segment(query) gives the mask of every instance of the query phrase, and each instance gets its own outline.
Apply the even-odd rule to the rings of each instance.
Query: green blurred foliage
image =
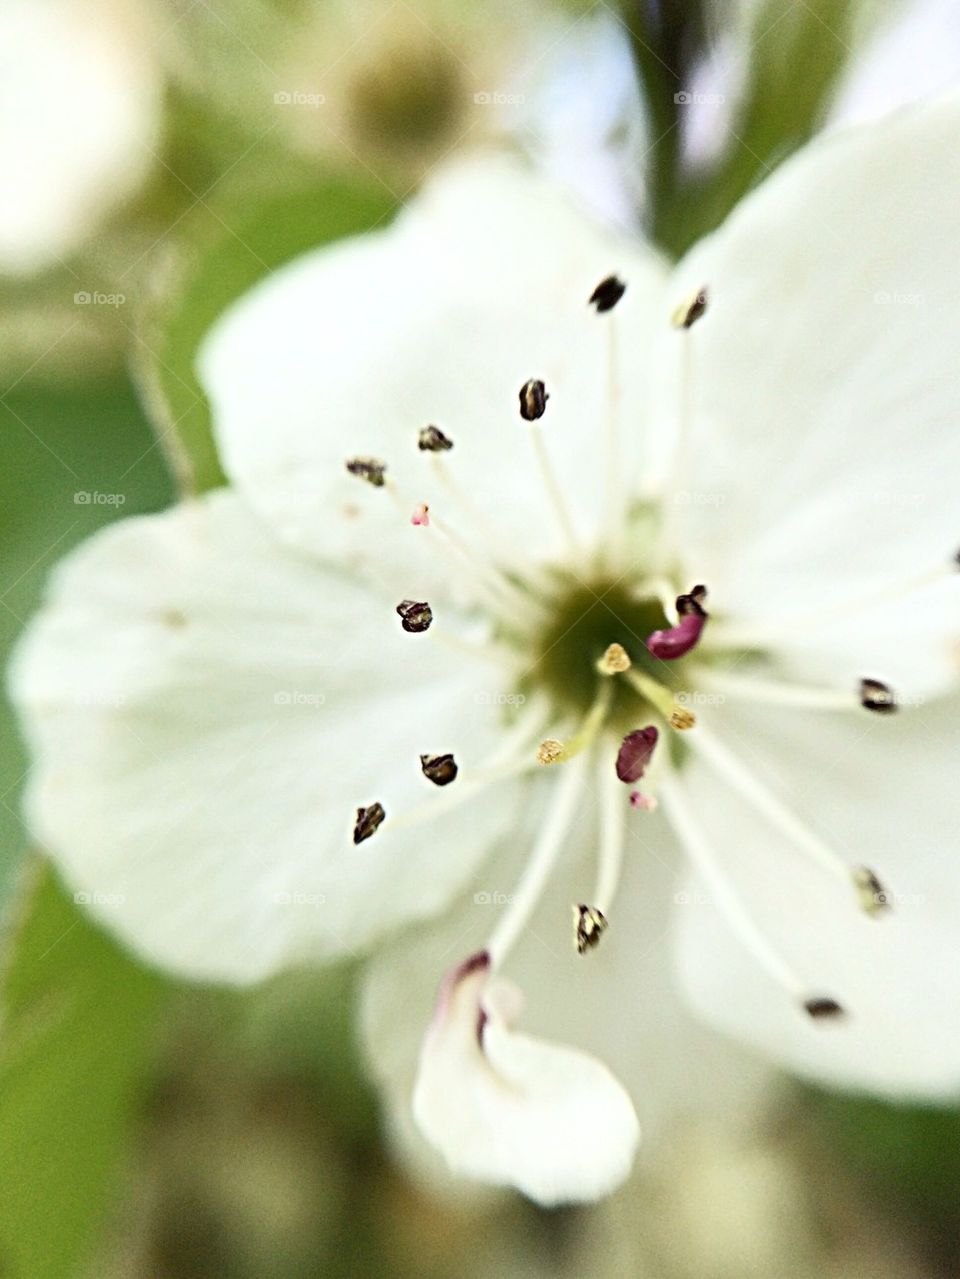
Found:
[[[142,1092],[153,1039],[167,989],[162,979],[136,966],[89,922],[47,869],[37,865],[7,943],[10,956],[2,989],[2,1044],[0,1062],[0,1273],[12,1279],[58,1279],[75,1271],[97,1241],[117,1190],[137,1096]]]
[[[861,7],[860,0],[761,0],[750,6],[734,0],[711,6],[699,0],[667,0],[654,6],[643,0],[625,0],[625,20],[630,30],[650,121],[651,144],[647,160],[650,183],[650,230],[654,239],[676,258],[721,223],[736,203],[818,130],[852,49],[853,32]],[[726,20],[735,26],[749,56],[746,86],[734,105],[731,141],[716,164],[705,173],[685,174],[680,166],[680,114],[684,107],[676,101],[676,92],[689,89],[695,64],[706,55],[711,30]]]

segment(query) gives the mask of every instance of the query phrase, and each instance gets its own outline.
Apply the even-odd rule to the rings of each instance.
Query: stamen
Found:
[[[600,675],[611,676],[629,670],[632,664],[630,657],[622,645],[618,643],[611,643],[602,657],[597,661],[596,668]]]
[[[604,313],[613,309],[625,293],[627,286],[615,274],[607,277],[598,284],[589,298],[589,304],[594,305],[598,313]]]
[[[607,344],[607,367],[605,451],[606,532],[601,549],[608,567],[619,573],[624,566],[627,519],[625,487],[627,477],[624,463],[621,415],[621,396],[618,321],[611,315],[605,323]],[[597,286],[590,302],[596,302],[598,312],[609,311],[624,293],[626,286],[614,276]],[[602,306],[597,298],[603,298],[608,304]]]
[[[537,839],[530,859],[510,900],[485,949],[490,953],[493,968],[498,968],[523,932],[534,910],[568,836],[583,789],[586,757],[581,757],[565,769],[557,785],[555,795]]]
[[[348,472],[377,488],[383,487],[385,483],[386,464],[374,458],[358,457],[347,461],[345,465]]]
[[[688,329],[703,316],[707,309],[708,301],[708,295],[705,287],[701,287],[691,294],[678,305],[671,316],[671,323],[676,328]]]
[[[435,546],[449,552],[455,552],[460,561],[466,564],[473,573],[473,587],[495,614],[506,614],[513,620],[523,612],[542,608],[539,602],[521,591],[493,564],[477,553],[473,546],[446,523],[430,512],[423,502],[414,506],[414,515],[425,509],[429,518],[411,521],[429,528]],[[393,479],[386,479],[384,483],[392,499],[404,514],[410,509],[409,500]]]
[[[713,690],[723,695],[763,704],[790,706],[815,710],[856,710],[861,703],[853,693],[830,688],[820,688],[761,678],[750,675],[740,676],[718,668],[697,666],[689,670],[691,681],[706,690]]]
[[[433,452],[430,459],[431,466],[440,482],[446,489],[451,501],[469,524],[477,541],[485,544],[492,568],[500,573],[496,565],[508,566],[512,574],[522,578],[525,586],[547,594],[552,588],[552,584],[543,578],[536,566],[529,564],[518,564],[522,557],[522,551],[515,543],[511,544],[500,530],[487,517],[453,476],[440,453]],[[535,603],[539,608],[539,601],[527,601]]]
[[[576,949],[579,956],[585,954],[587,950],[595,948],[599,943],[601,937],[608,927],[607,920],[601,911],[595,907],[583,904],[573,905],[574,929],[574,940]]]
[[[580,544],[557,477],[548,454],[539,420],[545,412],[546,402],[549,398],[542,381],[530,379],[521,389],[519,394],[521,415],[531,425],[530,434],[542,480],[559,526],[568,545],[568,549],[575,560],[581,557]]]
[[[880,915],[890,909],[891,905],[889,894],[875,873],[869,867],[861,866],[854,869],[854,881],[859,893],[861,906],[868,915],[875,916]]]
[[[874,679],[864,678],[860,684],[860,697],[861,705],[866,709],[876,713],[887,714],[893,713],[898,709],[895,696],[891,688],[887,685]]]
[[[658,731],[654,725],[633,731],[624,737],[618,752],[616,763],[616,775],[622,783],[632,784],[642,778],[651,759],[659,737]]]
[[[419,755],[423,775],[436,785],[441,787],[448,785],[456,779],[459,770],[452,753],[435,756],[424,754]]]
[[[411,519],[412,526],[430,526],[429,508],[426,503],[420,503],[415,509]]]
[[[382,804],[376,802],[368,807],[361,807],[357,809],[353,836],[353,844],[358,845],[371,837],[379,828],[385,819],[386,814]]]
[[[403,630],[409,633],[422,633],[428,630],[433,620],[432,609],[428,603],[404,599],[396,608],[396,612],[401,618],[401,623]]]
[[[797,847],[828,872],[838,877],[847,885],[852,883],[856,891],[858,903],[869,913],[877,913],[865,899],[861,879],[862,868],[851,868],[837,853],[802,822],[718,739],[708,730],[701,728],[692,741],[705,757],[749,803],[755,807]],[[869,872],[880,891],[885,892],[873,872]]]
[[[693,712],[676,702],[672,693],[650,676],[634,667],[624,673],[624,677],[637,692],[654,706],[674,729],[685,731],[695,726],[696,718]]]
[[[691,680],[706,689],[757,703],[814,710],[837,711],[855,710],[861,707],[879,713],[892,713],[899,709],[896,695],[890,687],[878,681],[863,679],[857,692],[844,692],[833,688],[800,685],[778,680],[769,680],[751,675],[739,676],[715,667],[696,667],[690,670]]]
[[[709,615],[701,604],[707,593],[706,586],[696,585],[689,594],[678,596],[675,602],[680,621],[674,627],[653,632],[646,641],[646,646],[653,656],[666,661],[676,660],[686,655],[698,644]]]
[[[741,943],[753,956],[772,980],[790,993],[811,1016],[826,1016],[828,1004],[840,1008],[836,1001],[820,996],[811,997],[809,989],[765,936],[740,897],[693,816],[695,807],[674,774],[663,782],[662,791],[669,818],[684,849],[712,894],[714,902]]]
[[[419,432],[418,441],[418,448],[422,451],[437,452],[448,451],[453,448],[453,441],[435,425],[428,425]]]
[[[846,1014],[841,1005],[829,997],[815,997],[805,1001],[804,1008],[811,1018],[815,1020],[836,1020],[844,1018]]]
[[[544,381],[537,379],[530,379],[524,384],[519,393],[520,411],[524,420],[532,422],[541,418],[545,411],[547,401],[550,397],[546,391]]]
[[[665,503],[659,533],[664,545],[670,545],[675,532],[673,528],[681,514],[682,481],[688,470],[693,420],[693,396],[695,379],[694,362],[694,339],[688,331],[705,313],[708,300],[706,289],[700,288],[682,301],[671,316],[672,326],[683,331],[679,340],[677,368],[677,409],[675,437],[666,462],[659,474],[655,472],[645,485],[646,492]]]
[[[565,744],[555,739],[548,739],[541,743],[537,753],[538,762],[550,765],[568,761],[592,744],[601,728],[611,705],[614,690],[611,681],[604,680],[600,684],[594,703],[584,719],[581,727]]]
[[[444,791],[442,795],[432,795],[430,800],[390,820],[389,829],[409,829],[433,820],[440,814],[457,808],[495,783],[532,771],[538,765],[532,753],[532,743],[542,730],[546,717],[546,707],[542,706],[526,713],[505,736],[497,750],[476,767],[470,769],[469,776],[461,781],[457,787]]]
[[[624,847],[626,811],[617,779],[609,768],[609,763],[604,750],[597,750],[597,784],[599,796],[599,848],[597,866],[597,878],[593,900],[595,908],[604,917],[608,916],[616,894],[621,875]]]

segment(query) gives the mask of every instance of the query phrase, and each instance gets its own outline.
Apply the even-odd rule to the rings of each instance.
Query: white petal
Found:
[[[562,486],[584,533],[600,515],[604,469],[602,443],[609,383],[607,343],[611,318],[618,326],[624,429],[634,463],[638,454],[652,313],[663,282],[660,261],[631,242],[598,230],[514,161],[490,156],[460,161],[438,174],[389,228],[328,247],[298,260],[254,289],[217,323],[202,350],[201,375],[212,401],[217,434],[227,473],[286,539],[381,569],[384,557],[407,555],[399,515],[386,496],[345,474],[344,459],[357,454],[384,458],[412,501],[427,501],[438,515],[461,515],[416,445],[418,430],[432,422],[455,441],[447,466],[508,543],[545,556],[560,545],[518,406],[518,392],[529,378],[543,379],[551,397],[543,423]],[[598,316],[586,302],[597,283],[616,271],[629,287],[614,316]]]
[[[904,1097],[951,1097],[960,1092],[960,1049],[955,1012],[960,1000],[960,878],[954,853],[958,820],[955,774],[958,704],[954,699],[890,717],[842,718],[793,712],[778,715],[734,711],[729,704],[719,713],[717,729],[731,748],[851,866],[868,864],[888,890],[893,909],[872,919],[858,909],[851,886],[809,862],[695,758],[689,762],[689,788],[701,822],[706,821],[719,858],[759,926],[814,995],[834,998],[849,1012],[842,1022],[812,1022],[792,998],[764,973],[728,926],[705,885],[695,881],[678,913],[681,972],[698,1010],[714,1024],[756,1046],[786,1066],[815,1080]]]
[[[17,273],[42,269],[75,249],[101,217],[135,189],[152,163],[161,117],[160,85],[140,30],[126,30],[114,6],[98,0],[6,0],[0,12],[0,270]]]
[[[644,1135],[640,1158],[654,1158],[688,1120],[700,1130],[723,1126],[744,1134],[763,1115],[774,1084],[773,1073],[759,1057],[717,1034],[688,1011],[675,983],[670,934],[681,861],[663,816],[630,811],[622,887],[610,911],[610,925],[598,949],[581,958],[572,947],[571,903],[589,899],[596,874],[592,811],[574,841],[564,867],[549,887],[507,969],[529,998],[524,1022],[534,1035],[570,1044],[601,1059],[630,1091]],[[511,894],[533,834],[522,827],[516,833],[516,847],[497,856],[438,920],[413,930],[371,958],[366,967],[361,1014],[362,1043],[370,1072],[385,1096],[391,1133],[401,1157],[434,1189],[449,1185],[449,1173],[429,1160],[408,1112],[423,1026],[431,1014],[439,973],[449,966],[451,954],[483,949]],[[534,824],[540,813],[533,804],[526,812]]]
[[[454,1170],[494,1184],[513,1185],[543,1205],[598,1199],[613,1190],[628,1176],[639,1137],[639,1127],[629,1096],[603,1064],[583,1052],[513,1031],[503,1019],[495,981],[491,984],[485,955],[449,973],[433,1023],[425,1037],[413,1102],[415,1118],[426,1136],[445,1156]]]
[[[947,610],[941,596],[929,608],[921,596],[902,606],[886,628],[876,612],[863,609],[859,624],[821,638],[815,616],[950,562],[959,542],[955,479],[960,470],[960,384],[949,375],[960,268],[952,195],[960,178],[960,101],[954,98],[819,141],[775,174],[677,271],[676,297],[705,284],[711,297],[708,312],[688,334],[670,336],[692,343],[691,401],[694,415],[686,465],[675,481],[676,550],[692,579],[709,583],[715,610],[741,621],[767,621],[813,615],[814,621],[792,627],[782,650],[801,664],[825,669],[824,646],[833,652],[838,679],[854,666],[882,668],[891,657],[891,631],[900,633],[915,693],[952,683],[957,669],[950,642],[960,631],[956,591]]]
[[[871,30],[857,56],[851,61],[836,101],[831,108],[831,124],[847,124],[875,118],[907,103],[930,98],[957,86],[960,61],[960,12],[953,0],[907,0],[892,7],[883,15],[876,31]]]
[[[468,877],[515,813],[509,783],[498,789],[496,805],[482,795],[428,824],[390,830],[390,819],[455,794],[502,737],[495,697],[500,671],[426,634],[403,633],[394,603],[273,543],[239,499],[222,492],[199,504],[113,526],[84,546],[57,572],[46,608],[29,631],[13,668],[12,691],[24,719],[35,762],[27,800],[31,823],[76,891],[88,895],[92,909],[149,959],[189,975],[251,981],[296,960],[353,952],[397,924],[436,912]],[[418,754],[454,752],[462,775],[442,793],[422,775]],[[352,845],[356,808],[382,802],[389,820],[371,839]]]

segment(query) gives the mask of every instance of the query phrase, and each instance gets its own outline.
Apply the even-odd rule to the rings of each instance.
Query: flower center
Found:
[[[646,648],[645,639],[652,633],[669,625],[659,599],[638,597],[637,589],[627,580],[600,579],[587,584],[566,576],[535,642],[535,655],[524,682],[546,693],[551,703],[561,712],[578,718],[587,714],[597,697],[599,677],[596,665],[613,641],[623,645],[635,667],[670,689],[677,683],[673,666],[654,657]],[[615,679],[607,723],[618,732],[626,732],[654,713],[654,708],[626,681]]]

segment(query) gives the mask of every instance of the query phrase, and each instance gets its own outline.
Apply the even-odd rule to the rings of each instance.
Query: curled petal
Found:
[[[458,1173],[496,1184],[513,1186],[542,1205],[595,1200],[613,1191],[629,1174],[639,1137],[639,1125],[628,1093],[600,1061],[578,1050],[514,1032],[508,1019],[519,1013],[519,993],[508,983],[490,980],[488,955],[481,951],[450,972],[443,982],[435,1017],[422,1046],[413,1100],[414,1115],[422,1132]]]

